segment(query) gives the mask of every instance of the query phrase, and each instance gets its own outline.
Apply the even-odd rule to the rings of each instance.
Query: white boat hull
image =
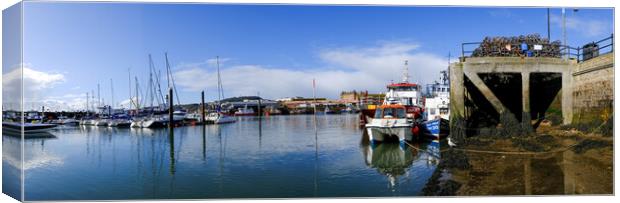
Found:
[[[95,125],[98,126],[108,126],[108,121],[106,120],[98,120],[100,121],[96,121]]]
[[[234,117],[224,116],[223,117],[219,117],[221,118],[216,119],[214,123],[217,124],[231,123],[236,122],[236,119]]]
[[[130,127],[135,128],[141,128],[142,126],[142,121],[132,121]]]
[[[409,141],[413,140],[413,134],[410,126],[403,126],[401,127],[367,127],[366,129],[369,136],[369,141],[372,143],[383,142],[389,139],[393,139],[397,137],[400,142]]]

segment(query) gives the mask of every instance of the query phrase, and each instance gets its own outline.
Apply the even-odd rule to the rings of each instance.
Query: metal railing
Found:
[[[584,45],[580,47],[574,47],[563,45],[544,43],[538,43],[535,45],[540,45],[545,48],[538,50],[534,50],[532,46],[527,52],[523,52],[520,48],[520,44],[506,44],[500,47],[479,47],[483,42],[472,42],[462,43],[461,48],[463,58],[472,57],[479,57],[473,55],[478,55],[494,57],[521,56],[519,57],[548,57],[563,58],[576,59],[578,62],[586,60],[608,53],[613,52],[613,33],[610,36],[601,40]]]

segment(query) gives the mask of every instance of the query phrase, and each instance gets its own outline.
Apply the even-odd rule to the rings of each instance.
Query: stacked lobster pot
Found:
[[[551,42],[546,38],[541,38],[539,34],[530,34],[528,35],[524,35],[509,37],[485,37],[478,48],[473,51],[472,57],[549,57],[561,57],[561,42],[558,40]]]

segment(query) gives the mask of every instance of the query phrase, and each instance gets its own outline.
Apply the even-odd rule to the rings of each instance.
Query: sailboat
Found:
[[[149,82],[147,94],[147,98],[150,97],[150,106],[144,108],[150,115],[143,118],[140,122],[136,123],[136,122],[132,123],[132,126],[136,126],[138,125],[143,128],[153,128],[164,127],[168,125],[169,120],[163,116],[165,113],[165,102],[161,91],[159,78],[160,78],[155,69],[153,61],[151,56],[149,53]],[[157,102],[157,106],[154,106],[153,102],[155,99]],[[153,72],[156,75],[153,78]],[[145,100],[145,105],[146,107],[146,98]],[[155,78],[155,80],[152,79]]]
[[[218,77],[218,102],[216,103],[216,107],[217,111],[212,113],[208,114],[205,119],[207,123],[219,124],[230,123],[236,122],[236,119],[221,112],[221,107],[220,100],[224,97],[223,92],[219,67],[219,57],[220,56],[216,57]]]

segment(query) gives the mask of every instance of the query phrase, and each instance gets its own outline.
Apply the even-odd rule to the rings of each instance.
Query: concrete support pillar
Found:
[[[526,71],[525,71],[521,73],[522,81],[522,108],[521,123],[523,132],[528,133],[533,132],[533,128],[531,123],[530,94],[530,72]]]
[[[530,72],[523,72],[521,73],[522,79],[522,111],[525,112],[531,112],[530,109]]]
[[[456,117],[464,117],[464,88],[463,63],[455,63],[450,65],[449,74],[450,72],[450,114],[451,118]]]
[[[572,88],[572,75],[570,69],[569,69],[562,72],[562,87],[561,91],[562,95],[562,100],[561,102],[562,106],[563,125],[571,124],[573,116],[573,109]]]
[[[464,102],[465,98],[464,94],[465,88],[464,84],[463,63],[454,63],[449,66],[450,82],[450,120],[449,118],[450,126],[450,132],[449,137],[453,139],[456,143],[462,141],[466,138],[465,128],[466,126],[465,122],[465,107]]]

